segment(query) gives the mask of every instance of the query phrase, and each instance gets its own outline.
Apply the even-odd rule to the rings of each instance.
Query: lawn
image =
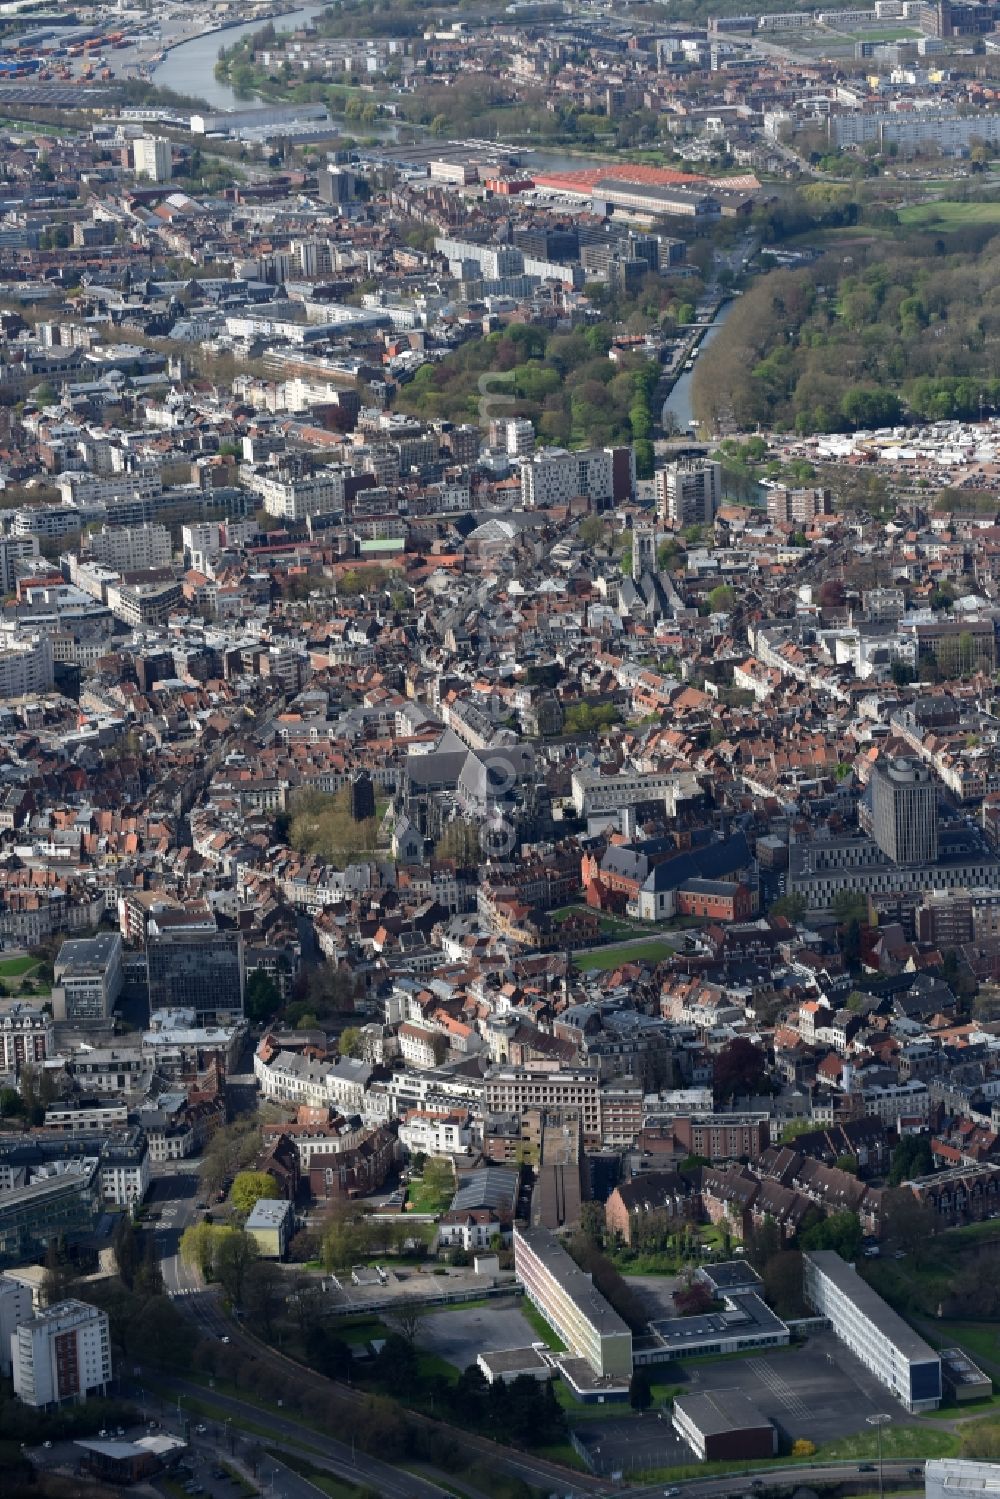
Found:
[[[960,1438],[953,1433],[920,1426],[897,1426],[889,1424],[882,1429],[882,1454],[884,1459],[918,1460],[956,1456],[960,1448]],[[877,1432],[873,1429],[820,1445],[816,1457],[823,1460],[875,1459],[878,1454]]]
[[[940,200],[913,205],[899,210],[898,215],[900,222],[906,226],[933,229],[956,229],[971,226],[1000,224],[1000,202],[973,201],[967,202]]]
[[[542,1315],[525,1296],[520,1305],[520,1309],[523,1315],[545,1346],[554,1352],[566,1352],[566,1346]]]
[[[438,1215],[447,1208],[455,1192],[454,1182],[445,1190],[433,1184],[425,1184],[422,1179],[412,1179],[408,1186],[407,1200],[410,1211],[420,1214]]]
[[[547,1445],[532,1449],[532,1455],[554,1463],[559,1463],[565,1467],[582,1471],[588,1471],[585,1464],[571,1444],[567,1442]]]
[[[598,926],[601,934],[606,937],[628,939],[636,934],[636,924],[616,917],[602,914],[599,918]],[[583,914],[593,914],[585,904],[579,902],[558,909],[550,913],[553,921],[558,924],[562,924],[572,916]]]
[[[39,960],[28,955],[0,960],[0,979],[23,977],[31,971],[39,966]]]
[[[373,1317],[339,1319],[330,1325],[336,1336],[353,1347],[367,1346],[372,1340],[385,1340],[389,1335],[390,1330],[385,1323]]]
[[[658,962],[673,955],[675,949],[671,944],[660,939],[640,939],[634,942],[620,945],[612,949],[598,949],[574,954],[574,965],[582,971],[610,971],[626,963],[643,961]]]

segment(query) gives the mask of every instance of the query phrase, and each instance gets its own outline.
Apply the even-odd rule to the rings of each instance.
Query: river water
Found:
[[[182,43],[166,53],[165,60],[154,69],[154,83],[188,96],[201,99],[214,110],[247,109],[259,101],[239,98],[231,87],[217,79],[214,72],[220,50],[230,48],[245,37],[261,30],[267,24],[263,19],[203,34]],[[525,152],[523,160],[528,170],[565,171],[582,169],[598,164],[593,157],[570,155],[544,150]],[[273,19],[276,31],[293,31],[323,13],[325,5],[310,5]],[[396,138],[397,126],[385,123],[358,125],[348,121],[344,125],[345,133]],[[423,133],[418,127],[407,127],[419,135]]]
[[[663,421],[668,426],[668,415],[672,415],[677,426],[682,432],[686,430],[693,419],[692,403],[692,387],[695,370],[681,374],[663,405]],[[735,305],[735,301],[729,300],[724,303],[711,326],[702,338],[700,346],[702,350],[715,338]]]
[[[154,69],[153,80],[156,84],[205,101],[208,105],[217,110],[243,109],[251,106],[253,102],[238,97],[230,86],[216,79],[214,72],[220,50],[231,47],[245,37],[261,30],[267,24],[263,19],[203,34],[181,44],[167,52],[163,62]],[[321,14],[326,7],[314,4],[274,19],[273,23],[277,31],[292,31]]]

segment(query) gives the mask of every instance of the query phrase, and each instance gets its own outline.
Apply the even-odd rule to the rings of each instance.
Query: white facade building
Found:
[[[246,482],[262,499],[263,507],[269,514],[285,520],[303,520],[308,516],[343,512],[345,489],[343,470],[332,466],[305,478],[257,473],[250,475]]]
[[[541,449],[520,463],[522,504],[526,508],[546,508],[567,503],[577,497],[586,497],[601,504],[610,503],[614,494],[612,453],[606,449],[589,449],[570,452],[559,448]]]
[[[52,644],[48,635],[19,636],[5,631],[0,637],[0,698],[35,695],[51,690],[54,681]]]
[[[55,1047],[53,1018],[47,1011],[26,1002],[16,1001],[0,1013],[0,1073],[18,1075],[22,1066],[26,1063],[33,1065],[40,1063],[53,1053]]]
[[[112,1377],[109,1324],[106,1313],[81,1301],[67,1300],[40,1312],[19,1326],[11,1336],[11,1359],[15,1394],[26,1404],[42,1409],[71,1400],[82,1402],[92,1393],[104,1393]]]
[[[18,1327],[31,1320],[34,1314],[33,1299],[31,1287],[5,1275],[0,1275],[0,1374],[9,1379],[12,1371],[11,1340]]]
[[[924,1466],[925,1499],[1000,1499],[1000,1464],[957,1459],[928,1460]]]
[[[804,1295],[807,1304],[818,1314],[829,1319],[833,1331],[894,1396],[906,1410],[915,1413],[939,1408],[942,1396],[941,1363],[939,1355],[861,1279],[854,1267],[833,1251],[807,1251],[803,1253]]]
[[[119,573],[169,566],[172,556],[170,533],[167,527],[161,524],[148,524],[137,527],[104,527],[90,538],[89,547],[92,558],[99,563]]]
[[[15,563],[40,556],[40,550],[37,536],[21,537],[7,536],[0,538],[0,586],[4,595],[13,593],[16,583]]]
[[[172,154],[170,140],[159,137],[139,137],[132,142],[133,165],[136,175],[148,178],[157,183],[170,181],[172,174]]]

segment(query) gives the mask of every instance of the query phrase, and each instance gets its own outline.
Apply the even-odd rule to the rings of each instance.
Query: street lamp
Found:
[[[892,1416],[887,1413],[876,1413],[865,1418],[868,1424],[874,1426],[877,1432],[878,1474],[878,1485],[879,1499],[883,1499],[883,1461],[882,1438],[882,1428],[891,1422]]]

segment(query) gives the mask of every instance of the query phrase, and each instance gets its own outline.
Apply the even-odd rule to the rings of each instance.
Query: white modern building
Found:
[[[0,588],[4,595],[13,593],[16,582],[16,563],[23,561],[28,561],[41,555],[37,536],[22,537],[6,536],[0,539]]]
[[[803,1253],[804,1296],[807,1303],[816,1313],[827,1318],[837,1336],[911,1414],[938,1408],[942,1398],[941,1357],[909,1327],[907,1323],[880,1298],[849,1263],[834,1251],[807,1251]]]
[[[89,552],[95,561],[119,573],[169,566],[172,558],[171,537],[167,527],[157,522],[135,527],[118,527],[106,526],[89,538]]]
[[[712,460],[699,458],[679,461],[658,472],[654,478],[658,513],[662,521],[677,529],[695,525],[711,525],[722,498],[722,473],[721,464]]]
[[[54,682],[52,645],[49,636],[44,634],[20,636],[6,630],[0,637],[0,698],[18,697],[46,692],[52,688]]]
[[[627,1326],[548,1229],[516,1225],[514,1231],[515,1273],[526,1294],[563,1341],[572,1356],[586,1364],[598,1379],[618,1386],[628,1384],[633,1370],[632,1336]]]
[[[578,497],[589,498],[600,506],[611,502],[614,495],[613,472],[613,456],[610,449],[587,449],[570,452],[559,448],[545,448],[520,462],[521,497],[524,508],[546,508],[567,503]]]
[[[245,482],[260,495],[266,513],[284,520],[298,521],[312,515],[335,514],[343,511],[345,494],[344,471],[331,465],[317,474],[301,477],[252,472]]]
[[[83,1402],[92,1393],[104,1393],[112,1377],[109,1326],[107,1314],[79,1300],[67,1300],[45,1309],[19,1325],[11,1336],[10,1349],[15,1394],[26,1404],[43,1409],[69,1401]]]
[[[31,1320],[34,1314],[33,1299],[31,1287],[6,1275],[0,1275],[0,1374],[9,1379],[12,1371],[11,1349],[13,1336],[19,1326]]]
[[[172,154],[170,141],[165,138],[144,136],[134,140],[132,144],[133,165],[136,175],[148,178],[157,183],[170,181],[172,174]]]

